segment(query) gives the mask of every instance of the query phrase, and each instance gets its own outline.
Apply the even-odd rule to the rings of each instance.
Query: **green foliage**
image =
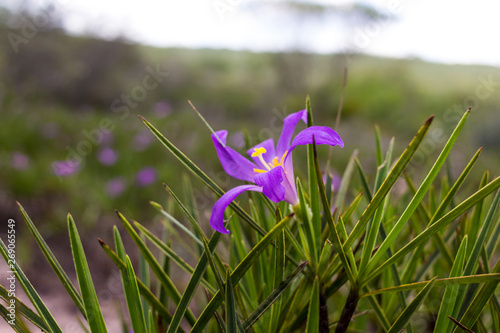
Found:
[[[126,249],[118,229],[114,228],[115,252],[100,239],[102,248],[121,273],[129,321],[135,332],[175,332],[189,330],[193,332],[357,332],[376,327],[385,332],[413,331],[456,332],[460,329],[477,332],[490,331],[498,322],[500,307],[494,293],[500,281],[500,262],[496,250],[500,225],[497,209],[500,202],[500,176],[491,180],[487,171],[477,190],[471,193],[470,186],[463,186],[481,151],[475,153],[457,180],[443,169],[470,114],[466,110],[433,165],[424,174],[423,180],[404,172],[419,151],[431,128],[432,117],[427,120],[395,161],[392,156],[397,150],[392,139],[385,153],[381,131],[376,129],[374,165],[375,175],[373,182],[354,152],[345,166],[339,190],[333,187],[329,170],[330,164],[340,167],[340,161],[328,161],[326,170],[322,171],[321,153],[314,144],[308,146],[305,163],[296,163],[297,169],[307,167],[306,177],[296,181],[300,205],[288,207],[282,203],[276,205],[260,194],[251,193],[249,199],[232,204],[226,216],[233,232],[228,236],[215,232],[208,234],[204,211],[197,206],[191,182],[183,180],[184,201],[174,187],[164,186],[182,214],[177,216],[172,206],[151,202],[171,234],[163,240],[140,222],[130,223],[121,212],[117,215],[134,244],[133,249]],[[105,327],[82,244],[74,220],[68,217],[71,245],[80,291],[76,290],[28,214],[19,206],[22,214],[42,252],[81,312],[91,332],[105,332]],[[21,303],[17,308],[20,315],[41,329],[52,332],[61,331],[21,268],[16,264],[16,275],[36,311]],[[149,121],[143,118],[144,124],[185,168],[217,197],[224,194],[224,189]],[[187,285],[182,289],[171,273],[174,269],[187,273]],[[175,238],[191,254],[171,245],[169,239]],[[132,268],[131,255],[139,255],[139,270]],[[1,241],[0,248],[5,260],[9,260],[8,248]],[[0,297],[9,302],[7,287],[1,287]],[[27,332],[19,321],[14,331]],[[7,320],[7,308],[2,306],[0,313]],[[312,124],[311,106],[308,99],[309,124]],[[436,327],[432,328],[432,317],[437,317]]]

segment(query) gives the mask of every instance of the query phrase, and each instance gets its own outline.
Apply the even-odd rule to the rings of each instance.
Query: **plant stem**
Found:
[[[355,288],[351,288],[343,310],[335,331],[335,333],[345,333],[350,323],[356,308],[359,300],[358,296],[358,292]]]
[[[329,328],[328,315],[327,303],[327,299],[323,291],[320,295],[320,306],[319,310],[320,310],[319,316],[320,314],[319,329],[319,333],[328,333],[330,332]]]

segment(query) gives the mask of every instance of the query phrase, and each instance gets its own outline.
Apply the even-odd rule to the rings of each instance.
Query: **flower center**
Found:
[[[271,170],[274,168],[279,166],[283,168],[283,162],[287,154],[286,150],[280,160],[276,157],[273,159],[271,163],[266,163],[262,155],[268,151],[266,149],[262,147],[257,147],[259,148],[254,148],[254,151],[251,156],[254,157],[258,157],[258,158],[266,169],[267,170],[261,169],[254,169],[253,171],[257,173],[264,173]]]

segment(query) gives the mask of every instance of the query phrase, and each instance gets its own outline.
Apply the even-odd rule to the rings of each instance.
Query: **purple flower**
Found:
[[[24,170],[28,169],[30,160],[29,161],[29,157],[19,152],[14,152],[11,157],[11,166],[15,169],[20,170]]]
[[[58,176],[67,176],[71,175],[77,171],[80,167],[80,165],[78,161],[74,160],[65,160],[63,161],[56,161],[52,163],[52,169],[54,174]]]
[[[126,184],[125,180],[121,177],[116,177],[107,182],[106,186],[106,190],[109,196],[113,197],[117,197],[118,196],[125,190]]]
[[[251,156],[252,162],[231,148],[226,146],[227,131],[223,130],[215,132],[212,137],[219,159],[226,173],[235,178],[256,184],[238,186],[228,191],[215,203],[210,220],[210,224],[213,229],[222,233],[230,233],[224,226],[223,218],[225,209],[238,195],[246,191],[252,191],[261,192],[274,202],[286,201],[295,207],[299,202],[293,172],[292,151],[299,145],[313,144],[313,136],[317,144],[327,144],[333,146],[338,145],[343,147],[343,141],[337,133],[328,127],[316,126],[309,127],[299,133],[292,139],[293,133],[297,123],[302,119],[306,124],[307,118],[307,111],[304,110],[291,114],[285,118],[281,135],[276,146],[272,138],[259,144],[247,152]]]
[[[155,169],[151,167],[147,167],[140,170],[137,174],[137,181],[140,187],[141,186],[145,186],[150,184],[154,182],[156,178],[156,173],[157,175],[156,169]]]
[[[116,161],[118,157],[118,154],[113,149],[109,147],[104,147],[98,154],[98,159],[102,164],[107,165],[113,165]]]

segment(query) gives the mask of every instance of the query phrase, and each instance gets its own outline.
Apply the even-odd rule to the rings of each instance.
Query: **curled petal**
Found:
[[[211,135],[218,157],[226,173],[235,178],[246,181],[253,182],[254,169],[258,167],[233,149],[226,146],[227,131],[221,130]]]
[[[339,135],[332,129],[328,127],[320,126],[312,126],[302,131],[295,136],[290,147],[289,154],[296,146],[300,145],[313,144],[313,136],[317,145],[326,144],[332,146],[338,145],[341,147],[345,146],[343,142]]]
[[[253,191],[262,192],[262,187],[254,185],[242,185],[234,188],[225,193],[214,205],[212,211],[210,222],[210,226],[215,230],[221,233],[229,233],[229,230],[224,227],[224,211],[233,200],[240,194],[246,191]]]
[[[262,193],[268,197],[271,201],[275,202],[279,202],[285,199],[286,190],[282,183],[285,176],[284,171],[282,167],[276,167],[271,170],[267,172],[263,173],[257,174],[254,179],[255,183],[263,188]]]
[[[291,139],[296,126],[301,119],[307,124],[307,110],[303,110],[291,114],[287,116],[284,120],[283,129],[277,145],[276,150],[278,156],[282,156],[285,152],[289,150],[290,146]]]

